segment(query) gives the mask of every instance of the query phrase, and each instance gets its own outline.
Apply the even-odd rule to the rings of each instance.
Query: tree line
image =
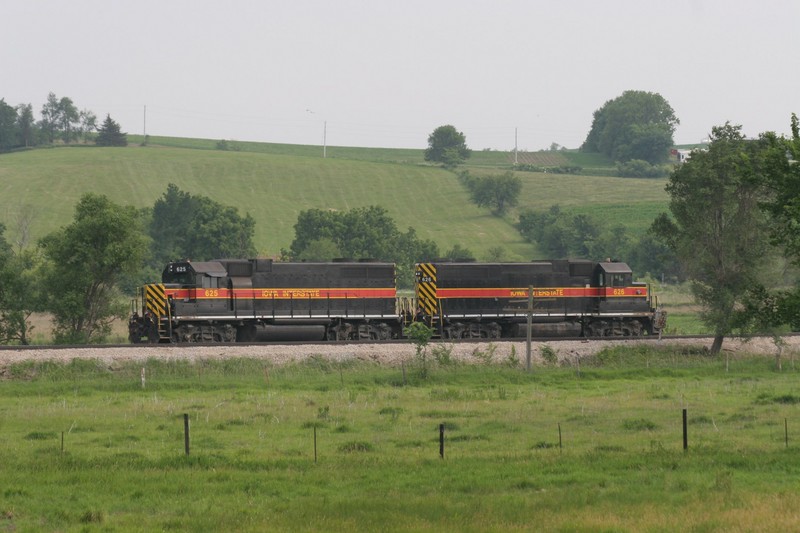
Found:
[[[17,239],[17,247],[8,241],[6,228],[0,224],[0,343],[29,344],[33,338],[29,319],[34,312],[49,312],[53,317],[55,343],[95,343],[107,340],[114,320],[126,317],[130,309],[127,301],[139,286],[161,279],[161,271],[168,262],[183,259],[201,261],[222,258],[256,257],[257,252],[253,243],[255,220],[248,214],[241,215],[236,208],[221,204],[205,196],[189,193],[170,183],[165,192],[149,208],[139,209],[114,203],[105,196],[91,193],[82,196],[76,205],[72,222],[39,240],[35,247],[24,247],[24,239]],[[281,259],[299,261],[329,261],[336,258],[372,258],[397,263],[399,287],[412,288],[414,279],[413,264],[417,261],[448,257],[454,259],[474,259],[472,252],[457,245],[442,254],[434,241],[419,238],[413,228],[401,231],[385,209],[377,205],[342,212],[313,209],[301,211],[295,225],[295,237],[289,249],[281,250]],[[24,216],[15,234],[24,233]]]
[[[99,126],[95,113],[87,109],[79,110],[70,97],[58,97],[51,91],[40,111],[40,119],[36,120],[33,107],[30,103],[13,106],[0,99],[0,152],[53,144],[59,142],[66,144],[92,141],[101,146],[127,146],[127,136],[109,114]]]

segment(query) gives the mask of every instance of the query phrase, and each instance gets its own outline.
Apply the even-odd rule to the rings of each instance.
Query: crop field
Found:
[[[7,226],[7,238],[13,240],[17,236],[20,216],[26,212],[31,216],[29,244],[71,221],[74,206],[81,195],[90,192],[104,194],[117,203],[148,207],[163,194],[170,182],[191,193],[208,196],[221,203],[238,207],[241,213],[250,213],[256,220],[255,245],[262,256],[276,256],[291,244],[298,212],[312,208],[344,210],[376,204],[386,208],[402,232],[413,226],[420,238],[435,240],[443,252],[457,244],[473,251],[479,259],[486,258],[488,249],[502,247],[507,260],[528,260],[539,256],[535,245],[523,241],[513,225],[518,221],[516,210],[501,219],[469,202],[469,195],[454,173],[423,163],[421,150],[333,148],[327,160],[313,147],[242,142],[242,151],[215,151],[215,141],[159,138],[147,147],[132,145],[126,148],[64,147],[20,152],[0,155],[0,222]],[[628,224],[634,231],[643,231],[657,213],[667,208],[664,181],[560,175],[519,172],[524,185],[519,208],[547,209],[552,204]],[[507,152],[475,152],[469,168],[479,174],[503,172],[510,165]]]
[[[729,363],[688,350],[678,352],[649,348],[608,350],[569,366],[536,366],[530,375],[519,367],[519,354],[498,352],[483,344],[471,364],[453,364],[441,348],[423,364],[410,353],[403,367],[380,366],[365,362],[332,362],[321,357],[281,367],[256,359],[206,360],[192,363],[149,359],[145,364],[80,361],[64,364],[34,361],[3,368],[0,395],[0,529],[10,531],[142,531],[165,530],[216,531],[389,531],[788,531],[800,529],[800,392],[793,360],[779,373],[770,358],[740,355]],[[683,449],[682,412],[687,409],[687,449]]]
[[[569,165],[569,160],[563,155],[558,152],[521,152],[517,154],[517,160],[520,164],[524,164],[538,166],[556,167]]]
[[[523,242],[512,226],[471,204],[465,191],[451,173],[428,166],[401,165],[251,153],[239,153],[205,150],[130,147],[114,149],[67,148],[7,154],[0,158],[0,218],[12,230],[20,206],[31,205],[34,215],[30,236],[35,239],[71,221],[75,201],[86,192],[106,194],[114,201],[139,207],[151,206],[171,182],[192,193],[205,195],[250,214],[256,219],[256,246],[262,255],[277,255],[282,247],[288,248],[294,236],[294,224],[300,211],[312,208],[344,210],[371,205],[380,205],[387,209],[402,231],[413,225],[420,237],[434,239],[445,251],[458,242],[478,253],[500,243],[513,255],[524,258],[531,255],[532,246]]]

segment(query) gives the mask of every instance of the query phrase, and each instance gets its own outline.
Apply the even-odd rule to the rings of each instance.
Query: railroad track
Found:
[[[244,347],[297,346],[324,346],[409,345],[414,343],[410,340],[404,339],[384,341],[290,341],[268,342],[232,343],[219,343],[137,344],[96,344],[74,345],[0,345],[0,352],[10,350],[18,351],[55,350],[67,350],[74,349],[89,350],[150,348],[155,347],[171,349],[176,348],[207,347]],[[665,336],[609,337],[532,337],[532,343],[585,342],[624,342],[628,341],[663,342],[678,340],[695,339],[704,341],[713,339],[714,335],[695,335]],[[484,338],[468,339],[432,339],[430,343],[461,344],[483,344],[505,342],[525,343],[526,338],[513,338],[491,339]],[[800,333],[791,333],[783,336],[788,337],[798,336]],[[763,337],[772,339],[771,335]]]

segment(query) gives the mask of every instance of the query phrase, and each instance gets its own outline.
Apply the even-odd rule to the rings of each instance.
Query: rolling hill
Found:
[[[255,242],[260,255],[275,256],[293,240],[293,226],[300,211],[311,208],[344,210],[369,205],[380,205],[387,209],[401,230],[414,226],[419,237],[435,240],[443,251],[457,244],[470,249],[481,259],[489,248],[502,246],[509,260],[527,260],[537,256],[535,246],[524,242],[514,228],[516,212],[501,220],[470,203],[468,194],[453,173],[424,163],[421,150],[406,150],[328,147],[328,158],[322,159],[320,147],[253,143],[234,143],[234,151],[214,150],[216,141],[180,139],[150,138],[147,146],[132,144],[125,148],[67,147],[25,151],[0,155],[0,222],[5,223],[10,240],[16,234],[18,213],[26,209],[32,212],[31,242],[71,221],[75,202],[87,191],[105,194],[114,201],[139,207],[151,206],[171,182],[192,193],[205,195],[252,215],[257,222]],[[521,206],[545,209],[556,203],[571,211],[586,212],[627,226],[641,232],[658,212],[667,208],[663,181],[518,172],[524,184]],[[508,170],[510,160],[508,152],[475,152],[468,168],[477,175]]]

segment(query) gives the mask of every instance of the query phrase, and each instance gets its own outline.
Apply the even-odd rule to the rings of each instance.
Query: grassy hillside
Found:
[[[126,148],[65,148],[14,153],[0,157],[0,219],[13,234],[15,217],[21,206],[31,205],[35,212],[31,238],[36,239],[70,221],[75,203],[84,192],[93,191],[107,195],[115,201],[141,207],[152,205],[171,181],[191,193],[202,194],[251,214],[257,221],[256,246],[263,255],[274,255],[292,242],[294,225],[299,211],[310,208],[327,208],[343,210],[368,205],[381,205],[387,209],[402,229],[413,225],[420,237],[434,239],[445,249],[457,243],[478,253],[492,246],[504,245],[512,255],[521,259],[531,257],[532,246],[524,244],[510,225],[473,206],[452,173],[433,167],[246,152],[229,152],[175,148],[130,147]]]
[[[276,155],[304,156],[317,158],[323,156],[323,147],[319,145],[303,145],[203,139],[148,136],[148,145],[153,146],[210,150],[217,150],[219,142],[224,141],[230,151],[265,153]],[[584,153],[576,150],[518,152],[516,159],[519,164],[529,164],[543,167],[578,166],[587,169],[607,169],[616,167],[614,162],[604,155],[597,153]],[[327,158],[412,164],[427,164],[424,159],[424,150],[419,149],[347,147],[327,146],[325,152]],[[473,151],[465,166],[470,167],[511,168],[516,160],[513,152],[490,150]],[[143,135],[128,135],[130,144],[137,145],[142,143]]]
[[[256,245],[261,255],[275,255],[290,245],[298,212],[311,208],[346,209],[377,204],[386,208],[402,230],[412,225],[420,237],[434,239],[444,251],[458,244],[475,252],[480,259],[490,247],[503,246],[509,259],[526,260],[538,255],[534,246],[523,242],[513,227],[517,213],[511,213],[504,219],[493,218],[488,211],[474,207],[453,173],[424,163],[421,150],[328,147],[328,159],[321,158],[321,147],[235,142],[238,151],[215,151],[217,140],[151,138],[148,147],[137,146],[133,135],[128,148],[63,147],[0,155],[0,221],[8,226],[8,236],[13,237],[17,227],[16,216],[27,205],[35,212],[30,231],[32,242],[71,220],[75,203],[84,192],[92,191],[107,195],[116,202],[142,207],[152,205],[171,181],[190,193],[202,194],[251,214],[257,222]],[[622,223],[641,231],[666,204],[663,181],[520,173],[524,186],[521,206],[545,209],[553,204]],[[469,167],[478,174],[505,171],[510,161],[508,152],[474,152]]]

